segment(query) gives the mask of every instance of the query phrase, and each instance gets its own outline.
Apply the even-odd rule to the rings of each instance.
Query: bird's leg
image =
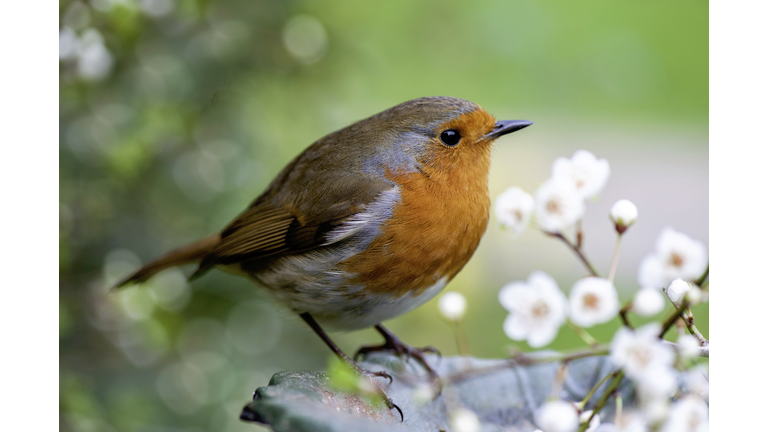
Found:
[[[378,382],[374,380],[374,377],[381,377],[389,379],[390,385],[393,380],[392,376],[386,372],[382,371],[373,372],[362,368],[352,359],[343,352],[328,336],[310,314],[305,312],[299,315],[315,332],[338,357],[361,375],[367,377],[377,390],[389,409],[396,409],[401,417],[402,422],[404,418],[402,411],[385,393]]]
[[[429,346],[422,348],[414,348],[404,343],[393,333],[381,324],[377,324],[373,327],[383,336],[385,340],[384,344],[377,346],[365,346],[359,349],[355,355],[355,359],[362,355],[363,356],[370,352],[381,351],[393,351],[399,354],[405,355],[407,359],[414,358],[425,368],[433,382],[439,382],[439,376],[428,363],[424,355],[428,352],[440,355],[439,351],[436,348]]]

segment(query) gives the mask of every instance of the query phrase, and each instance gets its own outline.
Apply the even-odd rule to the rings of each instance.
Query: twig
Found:
[[[580,219],[576,224],[576,247],[580,250],[583,244],[583,235],[582,222]]]
[[[702,346],[700,347],[698,356],[700,357],[704,357],[708,358],[709,356],[709,346],[707,342],[707,345]],[[665,340],[660,341],[665,345],[667,345],[671,347],[676,350],[677,350],[677,344],[673,342]]]
[[[624,325],[629,328],[633,330],[634,330],[634,328],[630,322],[629,323],[628,315],[627,315],[632,306],[632,301],[631,301],[627,303],[619,310],[619,315]]]
[[[594,337],[585,330],[579,326],[578,326],[568,319],[566,322],[569,327],[576,333],[590,346],[597,346],[599,343]]]
[[[564,242],[572,249],[588,269],[592,276],[599,277],[599,275],[591,264],[582,252],[581,249],[572,243],[564,236],[559,232],[552,232],[542,231],[547,235],[561,239]]]
[[[695,282],[697,286],[701,287],[704,282],[708,279],[709,269],[709,264],[707,264],[707,266],[704,272]]]
[[[446,384],[456,382],[476,376],[520,366],[524,366],[543,363],[558,362],[568,362],[579,359],[594,356],[610,354],[609,347],[607,346],[597,346],[591,349],[575,351],[571,353],[537,357],[533,357],[523,353],[519,353],[508,359],[504,363],[481,368],[469,369],[457,372],[443,377],[443,382]]]
[[[601,386],[609,379],[616,376],[619,371],[615,371],[609,374],[608,374],[599,381],[577,405],[579,408],[579,410],[583,410],[586,405],[591,398],[598,389]]]
[[[686,327],[691,334],[696,337],[699,342],[702,346],[709,344],[708,340],[702,335],[696,327],[694,323],[694,316],[690,308],[687,308],[686,312],[683,313],[682,317]]]
[[[593,409],[592,414],[586,422],[582,423],[578,431],[583,432],[588,428],[590,423],[595,416],[599,414],[599,413],[606,404],[608,399],[612,395],[613,391],[617,389],[620,383],[624,376],[623,370],[619,370],[616,374],[606,390]]]
[[[681,305],[682,306],[678,308],[663,322],[662,329],[658,337],[662,339],[664,335],[675,322],[685,311],[685,309],[689,307],[690,303],[688,299],[686,298]]]
[[[621,246],[622,234],[618,234],[615,249],[610,268],[608,276],[608,280],[613,283],[615,275],[617,268],[620,251]]]

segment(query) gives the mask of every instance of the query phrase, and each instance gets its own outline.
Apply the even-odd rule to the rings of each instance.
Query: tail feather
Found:
[[[127,277],[114,286],[115,289],[131,284],[144,282],[161,271],[169,268],[199,261],[220,241],[220,234],[215,234],[201,240],[172,251],[145,265],[131,275]]]

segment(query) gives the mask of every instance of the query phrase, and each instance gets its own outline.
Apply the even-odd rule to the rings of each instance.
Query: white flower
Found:
[[[632,301],[632,310],[640,316],[652,316],[657,314],[663,310],[665,302],[664,298],[660,289],[652,287],[644,287],[639,290]]]
[[[646,423],[641,415],[637,411],[629,410],[622,413],[622,415],[615,422],[613,426],[612,432],[647,432],[648,430]],[[596,432],[602,432],[599,428]]]
[[[693,368],[686,373],[684,378],[686,386],[689,392],[706,400],[709,394],[709,383],[708,376],[706,372],[706,366],[700,365]]]
[[[652,424],[657,424],[663,421],[668,417],[670,409],[670,400],[666,398],[656,398],[642,403],[642,412],[646,422]]]
[[[679,355],[685,359],[692,359],[697,358],[699,354],[701,349],[701,345],[695,337],[691,335],[682,335],[678,337],[678,338],[676,347]]]
[[[600,426],[601,422],[599,415],[594,415],[591,420],[588,427],[585,432],[594,432]],[[582,412],[579,418],[579,423],[583,423],[589,420],[592,415],[593,411],[591,410],[587,410]]]
[[[584,201],[575,186],[571,182],[560,179],[551,178],[540,186],[536,192],[535,201],[535,211],[537,222],[545,232],[558,232],[574,224],[583,217],[585,209]]]
[[[546,273],[539,271],[535,271],[529,277],[527,282],[518,281],[507,284],[499,291],[499,300],[502,306],[510,312],[503,325],[504,333],[513,340],[526,340],[530,346],[536,348],[544,346],[551,342],[555,337],[559,328],[565,321],[567,310],[567,301],[564,294],[560,291],[555,281]]]
[[[443,316],[449,320],[453,321],[457,321],[464,317],[467,303],[466,299],[461,293],[451,291],[443,294],[438,301],[438,309]]]
[[[534,208],[534,200],[532,196],[518,187],[512,187],[507,189],[496,198],[495,214],[496,218],[503,227],[512,231],[515,235],[519,235],[528,227]]]
[[[572,182],[583,198],[591,198],[598,195],[605,185],[610,173],[610,168],[606,159],[602,159],[598,160],[591,152],[584,150],[577,150],[571,159],[561,158],[556,159],[552,168],[552,178],[563,178]]]
[[[550,401],[545,403],[537,410],[535,418],[537,426],[544,432],[575,432],[579,424],[579,418],[576,410],[573,404],[569,402],[560,400]]]
[[[634,203],[625,199],[623,199],[618,201],[612,206],[609,214],[611,219],[614,223],[618,232],[622,233],[637,220],[638,210]]]
[[[678,232],[671,228],[665,228],[657,239],[655,251],[644,258],[639,265],[638,280],[641,286],[665,287],[676,278],[687,280],[695,280],[703,273],[707,265],[707,256],[706,249],[703,243],[692,239],[686,235]]]
[[[481,422],[475,413],[465,408],[460,408],[452,411],[450,415],[450,425],[452,431],[461,432],[479,432],[481,429]]]
[[[670,366],[658,363],[645,368],[639,375],[634,377],[638,387],[638,392],[641,398],[645,403],[654,400],[662,400],[666,401],[677,389],[677,381],[674,370]]]
[[[679,400],[673,404],[668,420],[662,427],[661,432],[704,432],[709,430],[708,415],[709,409],[706,403],[696,396],[689,396]]]
[[[671,347],[664,345],[658,337],[662,327],[657,323],[650,323],[634,331],[622,326],[616,333],[612,341],[610,359],[616,366],[623,367],[627,376],[634,379],[641,379],[643,374],[657,366],[671,366],[674,360],[674,352]]]
[[[666,291],[666,293],[672,303],[676,305],[676,306],[680,306],[685,296],[691,289],[691,285],[683,280],[678,278],[673,281],[669,286]]]
[[[595,277],[586,277],[576,282],[571,291],[570,296],[570,316],[572,321],[576,324],[583,327],[588,327],[609,321],[618,314],[620,307],[617,293],[612,283],[606,279]]]

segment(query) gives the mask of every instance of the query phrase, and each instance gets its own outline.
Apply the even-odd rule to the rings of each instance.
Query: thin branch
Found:
[[[708,344],[700,347],[698,356],[700,357],[704,357],[708,358],[709,356],[709,346]],[[662,343],[669,346],[674,349],[677,350],[677,344],[666,340],[662,340]]]
[[[586,421],[582,423],[578,431],[581,432],[585,432],[593,418],[599,413],[606,404],[613,391],[617,389],[620,383],[624,376],[623,370],[619,370],[610,383],[608,387],[593,409],[592,415]]]
[[[615,248],[608,276],[608,280],[613,283],[615,275],[617,268],[620,251],[621,245],[622,235],[618,234]]]
[[[599,277],[599,275],[592,265],[582,252],[581,249],[572,243],[564,236],[559,232],[552,232],[542,231],[547,235],[561,239],[564,242],[572,249],[588,269],[592,276]]]
[[[690,308],[687,308],[687,311],[683,313],[682,317],[685,324],[688,330],[692,335],[696,337],[700,344],[703,346],[707,345],[708,347],[709,342],[699,331],[696,327],[694,323],[694,316]]]
[[[589,392],[577,405],[581,411],[586,405],[591,398],[598,389],[601,386],[609,379],[616,376],[619,371],[615,371],[610,373],[601,379]]]
[[[598,345],[599,343],[595,338],[584,329],[582,327],[578,326],[568,319],[566,322],[569,327],[590,346],[594,347]]]
[[[517,353],[503,363],[486,367],[463,370],[444,376],[442,381],[446,384],[461,381],[476,376],[495,372],[520,366],[526,366],[536,364],[555,362],[568,362],[579,359],[589,357],[609,354],[609,348],[606,344],[605,346],[598,346],[588,350],[580,350],[564,354],[560,353],[554,355],[542,356],[533,356],[523,353]]]
[[[619,315],[624,325],[629,328],[633,330],[634,330],[634,328],[630,322],[629,323],[628,315],[627,315],[632,306],[632,301],[631,301],[627,303],[619,310]]]
[[[707,264],[707,266],[704,272],[695,282],[697,286],[701,287],[704,282],[708,279],[709,269],[709,264]]]
[[[659,335],[659,338],[663,338],[664,334],[668,331],[678,318],[680,318],[685,311],[690,305],[690,301],[686,298],[678,309],[675,305],[676,309],[665,321],[662,326],[662,329]]]

